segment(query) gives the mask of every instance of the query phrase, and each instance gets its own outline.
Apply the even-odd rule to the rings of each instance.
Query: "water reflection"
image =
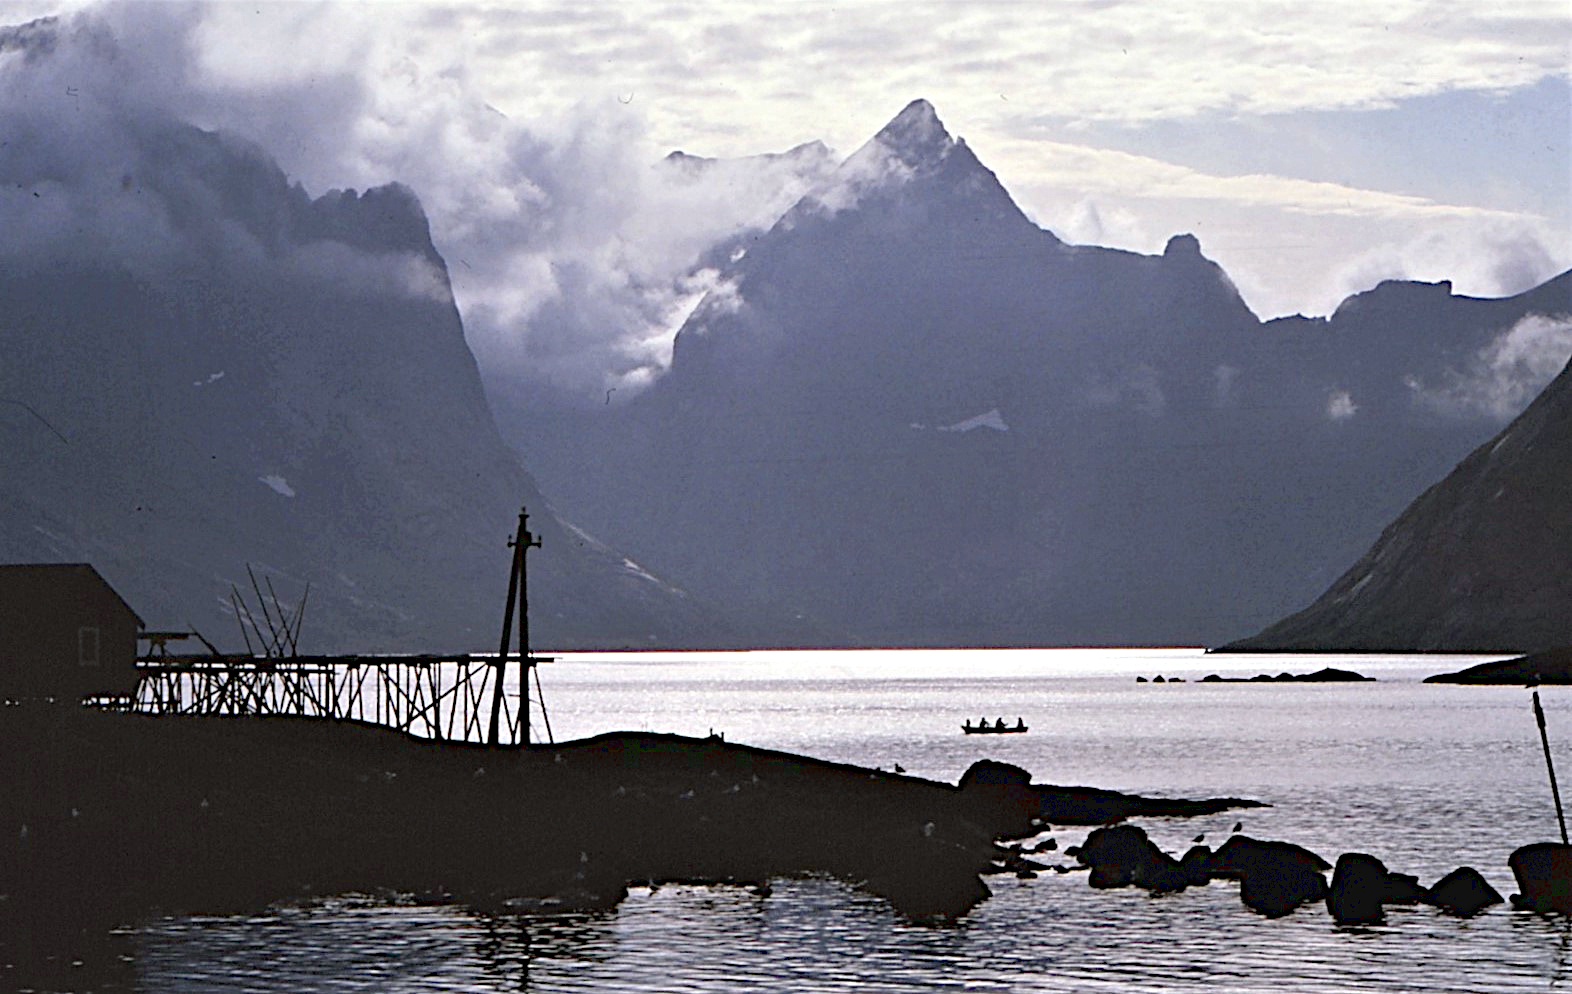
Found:
[[[71,925],[56,922],[51,929],[8,927],[0,931],[0,989],[15,991],[88,991],[117,992],[138,990],[137,937],[133,929],[99,922],[89,926]],[[7,918],[5,923],[10,927],[15,919]]]
[[[1235,885],[1219,883],[1156,899],[1135,891],[1092,891],[1082,875],[989,880],[997,894],[953,928],[910,927],[878,900],[829,880],[778,881],[764,899],[741,888],[637,887],[614,912],[559,916],[486,916],[462,909],[349,898],[248,916],[146,922],[131,935],[106,928],[54,960],[33,956],[41,990],[582,992],[885,991],[1201,992],[1296,994],[1331,991],[1512,992],[1572,986],[1572,923],[1499,907],[1465,921],[1422,907],[1393,907],[1379,927],[1341,930],[1319,905],[1270,922],[1242,908]],[[1161,695],[1123,681],[1006,679],[979,689],[976,681],[851,681],[837,686],[751,680],[720,695],[699,667],[691,679],[653,687],[635,680],[563,682],[552,702],[568,727],[633,714],[662,730],[721,722],[709,708],[724,706],[729,738],[870,765],[898,761],[915,774],[953,781],[981,751],[1028,767],[1040,782],[1081,783],[1167,795],[1257,797],[1274,806],[1200,820],[1144,820],[1154,842],[1180,853],[1197,832],[1220,840],[1241,816],[1251,836],[1292,840],[1328,857],[1363,850],[1428,884],[1461,864],[1474,865],[1504,894],[1513,888],[1505,857],[1517,844],[1556,835],[1532,723],[1512,688],[1446,688],[1394,683],[1344,689],[1182,685]],[[976,743],[959,734],[948,713],[968,694],[1033,723],[1033,734],[1008,743]],[[20,989],[17,945],[0,933],[1,988]],[[1080,841],[1085,831],[1060,829],[1060,847]],[[1553,742],[1572,765],[1572,736]]]
[[[455,907],[425,907],[354,897],[272,910],[262,915],[158,920],[130,930],[113,929],[75,944],[73,956],[21,964],[14,945],[0,945],[8,965],[0,985],[11,990],[198,992],[246,991],[515,992],[928,991],[932,990],[1089,992],[1124,991],[1318,992],[1325,991],[1501,992],[1566,987],[1572,953],[1572,921],[1501,909],[1464,921],[1425,907],[1393,906],[1381,926],[1341,928],[1317,905],[1272,922],[1244,910],[1234,886],[1221,883],[1155,899],[1137,890],[1092,891],[1080,875],[996,882],[997,895],[961,923],[941,928],[906,925],[881,901],[828,880],[776,881],[773,895],[762,898],[742,888],[637,887],[616,911],[554,916],[487,915]]]

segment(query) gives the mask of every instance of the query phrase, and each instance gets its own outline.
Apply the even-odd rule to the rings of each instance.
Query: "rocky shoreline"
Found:
[[[1365,676],[1353,671],[1329,667],[1309,673],[1295,674],[1284,671],[1275,675],[1263,673],[1250,677],[1224,677],[1214,672],[1194,681],[1198,683],[1252,683],[1275,682],[1326,683],[1357,682],[1375,682],[1375,678]],[[1186,678],[1168,677],[1158,674],[1149,680],[1144,676],[1136,676],[1136,683],[1186,683]]]
[[[1572,684],[1572,649],[1558,648],[1502,660],[1481,663],[1461,670],[1427,677],[1424,683],[1472,685],[1530,685],[1534,684],[1561,685]]]
[[[1267,917],[1281,917],[1310,902],[1324,901],[1329,914],[1338,924],[1373,924],[1383,920],[1385,906],[1396,904],[1428,904],[1455,916],[1470,917],[1504,900],[1473,867],[1460,867],[1426,888],[1414,876],[1389,871],[1379,859],[1366,853],[1343,853],[1334,865],[1309,850],[1292,843],[1233,834],[1215,850],[1198,843],[1177,859],[1152,843],[1143,828],[1122,824],[1094,829],[1082,845],[1065,850],[1088,872],[1091,888],[1139,887],[1155,895],[1179,892],[1191,886],[1204,886],[1215,880],[1237,881],[1244,906]],[[1330,884],[1323,874],[1334,871]]]
[[[306,719],[159,717],[71,708],[0,708],[0,775],[17,789],[0,817],[0,922],[13,934],[50,935],[88,924],[111,925],[159,913],[243,912],[278,902],[344,893],[395,893],[492,912],[613,907],[631,884],[670,881],[731,882],[766,888],[770,879],[824,873],[883,897],[911,921],[953,921],[990,895],[982,877],[1013,857],[999,842],[1035,836],[1051,825],[1102,825],[1132,816],[1190,816],[1259,804],[1243,799],[1167,800],[1087,788],[1035,785],[1025,769],[979,761],[954,785],[725,742],[650,733],[612,733],[561,745],[505,750],[414,739],[385,728]]]

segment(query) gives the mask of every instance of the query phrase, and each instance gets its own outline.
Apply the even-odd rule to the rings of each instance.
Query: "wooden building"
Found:
[[[0,700],[50,698],[69,701],[92,695],[132,695],[139,678],[135,663],[141,619],[90,564],[0,565]]]

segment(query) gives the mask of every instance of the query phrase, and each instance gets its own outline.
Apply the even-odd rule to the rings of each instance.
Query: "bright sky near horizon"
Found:
[[[404,180],[424,199],[468,322],[501,327],[528,321],[556,298],[633,287],[642,297],[593,320],[645,322],[652,342],[692,303],[693,285],[658,294],[707,238],[762,207],[706,204],[653,195],[640,171],[672,149],[725,158],[781,150],[818,138],[846,156],[917,96],[929,99],[950,131],[966,140],[1034,220],[1068,240],[1157,252],[1172,233],[1194,232],[1259,314],[1326,313],[1344,296],[1387,278],[1452,279],[1458,292],[1488,296],[1517,292],[1572,266],[1572,6],[1564,0],[1387,0],[1066,0],[1055,3],[839,1],[603,4],[546,0],[488,5],[356,3],[64,4],[106,20],[137,68],[109,74],[116,88],[205,125],[254,138],[312,191]],[[47,0],[0,0],[0,25],[63,9]],[[480,259],[511,238],[534,246],[485,272]]]

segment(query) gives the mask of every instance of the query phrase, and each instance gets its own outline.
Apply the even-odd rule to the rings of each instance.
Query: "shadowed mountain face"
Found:
[[[1537,651],[1572,645],[1572,569],[1568,569],[1566,536],[1572,533],[1572,504],[1565,498],[1572,483],[1572,367],[1568,367],[1500,434],[1474,451],[1440,482],[1426,491],[1386,528],[1370,550],[1309,607],[1236,644],[1237,648],[1287,650],[1313,649],[1475,651]]]
[[[680,594],[556,517],[495,429],[424,214],[411,192],[396,186],[310,198],[259,151],[189,127],[165,124],[138,131],[112,177],[73,163],[0,157],[11,231],[0,246],[0,555],[2,561],[91,561],[153,628],[195,626],[214,642],[239,647],[240,634],[227,602],[233,582],[256,604],[244,568],[250,562],[289,603],[311,583],[301,644],[304,650],[483,650],[495,646],[506,588],[509,535],[524,504],[545,547],[531,555],[536,643],[557,646],[639,644],[717,628]],[[43,234],[74,228],[75,236],[51,242]]]
[[[763,645],[832,642],[887,644],[1215,643],[1268,622],[1321,590],[1415,494],[1494,430],[1533,394],[1505,343],[1514,334],[1539,342],[1547,316],[1572,313],[1572,277],[1500,302],[1452,297],[1448,285],[1385,284],[1346,302],[1332,318],[1258,322],[1193,236],[1175,236],[1160,257],[1064,243],[1023,216],[991,172],[918,100],[843,164],[834,179],[755,239],[679,332],[669,373],[634,401],[587,411],[561,410],[505,425],[551,494],[596,531],[683,585],[743,611],[748,638]]]

